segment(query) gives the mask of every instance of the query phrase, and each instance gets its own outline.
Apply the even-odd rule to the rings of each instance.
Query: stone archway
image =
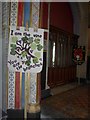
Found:
[[[73,4],[73,2],[69,2],[71,8],[73,19],[73,28],[74,34],[75,34],[79,35],[80,33],[80,24],[79,26],[80,20],[80,10],[78,5],[79,4],[74,2]]]
[[[86,64],[87,58],[87,53],[88,39],[88,3],[74,2],[75,3],[71,2],[70,1],[70,5],[72,12],[74,24],[74,34],[78,34],[79,36],[78,45],[83,46],[87,47],[86,48],[86,58],[84,63],[80,66],[79,67],[77,70],[77,77],[80,77],[82,79],[83,77],[83,80],[86,79],[86,74],[87,62]]]

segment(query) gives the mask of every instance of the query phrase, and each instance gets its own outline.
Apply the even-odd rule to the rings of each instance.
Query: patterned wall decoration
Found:
[[[15,107],[15,72],[10,71],[12,70],[7,70],[9,71],[8,74],[9,77],[8,82],[8,110],[10,108],[14,109]],[[10,16],[11,14],[10,19],[10,25],[13,26],[13,25],[16,26],[17,24],[17,17],[18,3],[16,2],[11,2],[11,9]],[[12,83],[13,83],[13,84],[12,85]]]
[[[37,94],[38,93],[37,89],[38,91],[37,86],[38,86],[37,81],[37,74],[33,73],[35,74],[31,73],[30,76],[30,97],[29,95],[30,99],[29,97],[29,103],[34,104],[38,103],[37,102]],[[37,31],[39,23],[39,15],[40,1],[38,0],[35,1],[37,2],[32,2],[32,10],[31,23],[31,27],[33,27],[35,31]],[[32,79],[33,81],[34,82],[31,81]],[[32,86],[34,87],[31,87]],[[39,100],[39,102],[40,102],[40,101]]]
[[[32,103],[36,103],[36,87],[37,83],[36,85],[37,74],[35,73],[31,73],[30,76],[30,84],[31,82],[30,87],[30,94],[31,92],[29,102]]]
[[[15,1],[10,3],[3,3],[3,61],[4,65],[3,70],[3,105],[4,112],[7,109],[19,109],[24,108],[25,104],[25,98],[28,99],[31,104],[34,103],[36,103],[37,89],[37,85],[39,82],[37,84],[37,75],[36,73],[32,73],[24,74],[24,72],[15,72],[11,71],[11,70],[5,70],[7,69],[7,54],[8,48],[9,36],[9,20],[10,22],[10,26],[17,26],[15,27],[19,30],[21,26],[23,26],[27,28],[32,27],[34,28],[35,32],[38,32],[35,30],[37,30],[39,22],[39,2],[33,3],[32,1],[32,6],[29,1],[28,3],[22,2],[18,2],[18,0]],[[35,47],[33,44],[32,50],[33,48],[35,49],[36,44],[38,48],[37,50],[38,50],[42,49],[42,50],[44,49],[40,47],[43,47],[39,45],[40,41],[41,40],[36,40]],[[38,53],[35,54],[37,57],[41,55]],[[32,60],[36,62],[38,60]],[[7,76],[7,72],[5,71],[8,71],[8,75]],[[29,11],[32,9],[32,12]],[[25,92],[27,92],[26,96],[25,93]],[[40,58],[41,62],[43,59],[41,60]],[[33,8],[30,8],[31,7]]]
[[[16,100],[15,103],[16,101],[15,106],[16,104],[15,108],[23,108],[24,109],[25,94],[25,74],[21,72],[17,72],[15,73],[16,75],[16,87],[17,85],[15,92],[16,90],[16,97],[15,98]],[[17,22],[17,26],[18,30],[20,26],[21,27],[23,25],[24,13],[24,2],[22,2],[19,0],[18,1],[18,11],[17,15],[18,13]]]
[[[23,81],[24,85],[24,87],[25,89],[21,92],[25,94],[24,95],[23,104],[24,102],[23,106],[24,104],[25,113],[25,119],[27,115],[26,114],[28,112],[26,112],[28,101],[29,92],[30,86],[27,85],[30,85],[30,78],[28,78],[29,73],[24,74],[26,73],[22,73],[22,76],[26,76],[25,77],[24,81],[25,79],[25,84]],[[31,9],[31,3],[29,2],[24,2],[24,19],[23,24],[24,22],[24,28],[25,26],[27,31],[30,26],[30,23],[31,19],[30,21]]]
[[[9,79],[8,88],[8,109],[14,109],[15,107],[15,76],[14,72],[10,72],[9,70],[8,81]]]
[[[11,2],[11,11],[10,24],[12,26],[16,26],[17,24],[17,16],[18,6],[18,2],[17,4],[18,0],[15,2]]]
[[[32,2],[32,25],[31,25],[36,31],[38,29],[39,23],[39,12],[40,2],[38,1],[36,2]]]
[[[30,20],[31,22],[30,17],[30,12],[31,6],[30,2],[24,2],[24,27],[30,27]]]
[[[18,0],[18,13],[17,25],[18,27],[23,25],[23,19],[24,13],[23,15],[24,10],[23,12],[24,8],[24,2],[19,2],[21,0]]]

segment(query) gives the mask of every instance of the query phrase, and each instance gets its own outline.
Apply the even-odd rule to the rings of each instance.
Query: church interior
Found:
[[[11,118],[22,119],[26,118],[28,120],[32,118],[49,119],[53,120],[59,118],[73,119],[75,118],[82,119],[82,118],[86,119],[90,119],[89,112],[90,103],[89,100],[90,74],[90,2],[23,2],[19,0],[14,1],[16,2],[0,2],[0,63],[0,116],[1,120],[6,120]],[[15,68],[15,66],[10,67],[13,63],[7,60],[15,60],[22,61],[22,67],[26,58],[30,61],[26,61],[24,67],[27,65],[26,73],[24,69],[21,71],[17,70],[22,68]],[[20,32],[16,32],[14,36],[14,40],[12,34],[15,30]],[[24,32],[23,37],[20,36],[23,30]],[[13,40],[13,44],[9,43]],[[43,33],[38,32],[43,30]],[[20,43],[20,38],[23,42]],[[33,70],[28,72],[28,69]],[[32,35],[34,37],[27,37]],[[22,39],[26,37],[28,39]],[[38,35],[36,37],[33,35]],[[18,42],[16,41],[18,37]]]

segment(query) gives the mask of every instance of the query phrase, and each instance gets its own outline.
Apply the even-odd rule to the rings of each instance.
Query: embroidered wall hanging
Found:
[[[38,103],[37,99],[38,93],[37,95],[38,92],[36,91],[40,91],[38,89],[38,81],[37,83],[38,79],[38,75],[34,73],[30,73],[30,93],[29,100],[29,104],[34,104],[32,105],[39,104],[39,101]],[[35,28],[34,29],[34,30],[38,30],[40,20],[39,22],[40,15],[39,17],[40,7],[40,0],[36,0],[35,2],[32,2],[32,7],[31,20],[31,27]]]
[[[85,46],[79,46],[81,47],[75,46],[73,48],[73,55],[72,53],[74,63],[78,65],[82,65],[80,64],[84,63],[85,59]]]
[[[13,71],[24,72],[29,72],[38,73],[42,70],[43,60],[43,36],[44,30],[42,29],[38,29],[37,33],[36,31],[35,33],[33,28],[29,28],[29,31],[27,31],[26,32],[25,27],[20,27],[20,28],[18,31],[15,26],[11,26],[10,29],[10,37],[8,57],[8,68]]]
[[[18,94],[20,93],[16,91],[21,91],[19,90],[20,89],[16,89],[16,85],[17,87],[18,88],[19,84],[19,80],[18,81],[18,84],[15,83],[17,83],[17,79],[15,71],[13,71],[9,69],[8,70],[8,109],[14,109],[16,106],[15,102],[19,103],[17,101],[17,96],[20,96]],[[11,10],[10,13],[10,25],[13,26],[17,26],[17,17],[18,5],[18,1],[16,0],[16,2],[11,2],[11,4],[9,4],[10,10],[8,7],[8,11]],[[8,35],[8,41],[9,39],[9,34]],[[9,29],[8,28],[8,33],[9,33]],[[18,76],[18,80],[19,78]]]

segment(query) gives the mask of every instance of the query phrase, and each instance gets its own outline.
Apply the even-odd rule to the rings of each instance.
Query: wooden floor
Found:
[[[89,97],[88,92],[89,94],[88,90],[90,85],[80,85],[82,86],[78,86],[74,88],[71,90],[69,90],[65,92],[60,93],[56,95],[54,95],[43,100],[42,99],[41,105],[42,117],[45,116],[43,117],[50,118],[85,118],[87,119],[89,115]]]

